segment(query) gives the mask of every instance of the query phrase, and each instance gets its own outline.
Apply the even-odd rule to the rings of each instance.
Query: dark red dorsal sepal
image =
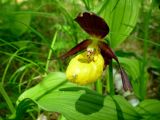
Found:
[[[75,19],[76,23],[77,21],[78,23],[86,32],[92,36],[99,38],[104,38],[109,32],[109,28],[105,21],[103,21],[105,20],[93,13],[86,12],[79,14]]]

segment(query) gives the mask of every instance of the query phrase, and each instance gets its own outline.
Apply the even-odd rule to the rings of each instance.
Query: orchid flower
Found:
[[[72,82],[76,83],[80,85],[84,85],[95,82],[102,74],[104,69],[110,62],[113,58],[118,64],[122,80],[124,90],[127,91],[127,90],[131,91],[132,89],[130,82],[128,79],[126,72],[121,67],[117,57],[107,43],[105,43],[104,39],[109,32],[109,28],[105,21],[100,17],[93,13],[84,12],[84,13],[79,14],[75,19],[76,22],[90,35],[91,35],[91,39],[87,39],[83,41],[70,50],[60,57],[64,59],[78,52],[83,50],[84,51],[73,58],[72,58],[67,68],[66,73],[67,79]]]

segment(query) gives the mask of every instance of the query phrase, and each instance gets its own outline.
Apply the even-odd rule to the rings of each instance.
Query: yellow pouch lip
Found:
[[[86,56],[87,54],[87,52],[84,52],[80,54],[71,59],[71,60],[67,68],[66,73],[67,79],[72,82],[76,83],[80,85],[84,85],[94,82],[102,75],[104,64],[104,60],[101,54],[100,53],[96,53],[94,56],[94,60],[92,61],[88,61]]]

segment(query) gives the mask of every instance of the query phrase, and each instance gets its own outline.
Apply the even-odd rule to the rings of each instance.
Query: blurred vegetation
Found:
[[[60,56],[81,41],[89,37],[78,25],[73,19],[81,12],[88,11],[94,12],[107,19],[104,12],[98,13],[107,2],[104,0],[92,0],[94,1],[86,0],[0,0],[0,62],[1,60],[0,69],[0,90],[2,95],[0,97],[0,119],[8,119],[13,112],[14,114],[17,99],[23,92],[35,85],[38,84],[47,73],[58,71],[65,72],[69,59],[63,61],[58,58]],[[120,61],[124,66],[128,72],[130,79],[140,79],[141,81],[145,80],[144,86],[138,87],[134,85],[135,92],[138,99],[141,100],[148,98],[160,99],[160,53],[159,55],[160,47],[160,4],[159,0],[142,0],[137,22],[131,34],[123,41],[113,48],[116,54],[120,59]],[[25,118],[27,120],[32,119],[36,119],[37,114],[44,111],[39,111],[32,103],[30,107],[34,106],[38,112],[34,113],[31,108],[30,115]],[[43,112],[51,119],[58,119],[59,113],[50,114],[52,113]],[[112,39],[111,34],[104,40]],[[120,57],[125,57],[131,59],[125,59]],[[6,103],[9,103],[10,109]],[[143,92],[143,96],[139,91]],[[62,115],[60,119],[64,119]],[[123,34],[119,33],[122,37]],[[132,60],[133,58],[137,60]],[[132,81],[133,85],[134,81]]]

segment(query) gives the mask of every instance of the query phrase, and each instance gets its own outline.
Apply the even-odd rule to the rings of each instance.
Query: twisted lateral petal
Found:
[[[100,41],[99,40],[98,45],[101,51],[101,53],[105,60],[105,65],[108,65],[109,63],[112,59],[112,58],[116,60],[115,61],[118,63],[118,67],[119,67],[122,80],[124,90],[127,91],[127,90],[132,91],[132,87],[130,82],[126,73],[122,68],[120,65],[120,64],[117,57],[109,46],[109,45],[104,42]]]
[[[118,58],[116,56],[112,50],[109,46],[109,45],[102,41],[100,41],[99,40],[98,45],[101,51],[101,53],[105,60],[105,63],[107,66],[112,58],[115,59],[118,64],[119,64]]]
[[[64,58],[68,58],[67,57],[72,55],[78,52],[87,48],[90,43],[91,45],[92,41],[88,39],[86,40],[85,40],[80,43],[66,53],[59,58],[66,59]]]

